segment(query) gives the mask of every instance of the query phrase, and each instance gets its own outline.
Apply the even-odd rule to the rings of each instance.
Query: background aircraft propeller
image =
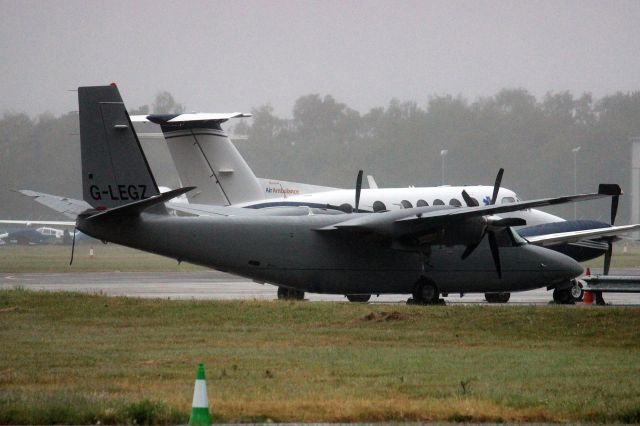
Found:
[[[504,170],[503,168],[500,168],[495,180],[493,192],[491,201],[491,205],[493,205],[496,203],[499,190],[501,185],[501,181],[503,176]]]
[[[355,197],[355,213],[359,212],[359,207],[360,195],[362,187],[363,170],[359,170],[356,181],[356,185],[355,190],[356,188]]]

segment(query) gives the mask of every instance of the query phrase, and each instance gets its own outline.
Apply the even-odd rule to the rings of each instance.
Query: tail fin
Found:
[[[150,168],[134,130],[117,87],[113,84],[109,86],[79,87],[78,92],[83,184],[83,199],[97,209],[113,208],[160,194]]]
[[[184,114],[133,116],[133,121],[145,122],[150,121],[160,125],[183,186],[194,186],[198,189],[187,194],[189,202],[201,204],[228,205],[264,199],[265,193],[254,173],[223,130],[220,125],[231,118],[250,117],[250,114],[236,113],[196,113]]]

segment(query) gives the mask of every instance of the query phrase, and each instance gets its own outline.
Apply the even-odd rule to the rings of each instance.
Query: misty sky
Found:
[[[0,0],[0,111],[61,114],[77,109],[76,93],[67,91],[81,85],[98,85],[117,82],[129,109],[152,102],[157,91],[167,90],[190,111],[221,112],[246,110],[269,103],[279,116],[290,116],[295,99],[308,93],[328,94],[363,113],[376,106],[386,106],[391,98],[413,100],[424,106],[430,95],[461,94],[471,100],[495,94],[500,88],[524,87],[539,98],[549,91],[571,90],[576,95],[588,90],[597,97],[613,93],[640,90],[640,1],[279,1],[40,1]]]

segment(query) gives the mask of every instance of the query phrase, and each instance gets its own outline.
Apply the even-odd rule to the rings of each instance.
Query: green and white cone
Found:
[[[204,366],[201,362],[198,366],[192,404],[192,410],[189,422],[189,426],[196,426],[211,425],[211,419],[208,406],[208,401]]]

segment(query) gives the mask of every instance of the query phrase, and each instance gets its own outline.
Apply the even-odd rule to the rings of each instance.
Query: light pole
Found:
[[[440,153],[442,160],[442,185],[444,185],[445,181],[445,157],[448,153],[448,150],[443,149]]]
[[[577,154],[580,150],[582,146],[578,146],[574,148],[573,147],[572,151],[574,155],[574,194],[577,194]],[[577,206],[575,202],[574,203],[574,220],[577,219]]]

